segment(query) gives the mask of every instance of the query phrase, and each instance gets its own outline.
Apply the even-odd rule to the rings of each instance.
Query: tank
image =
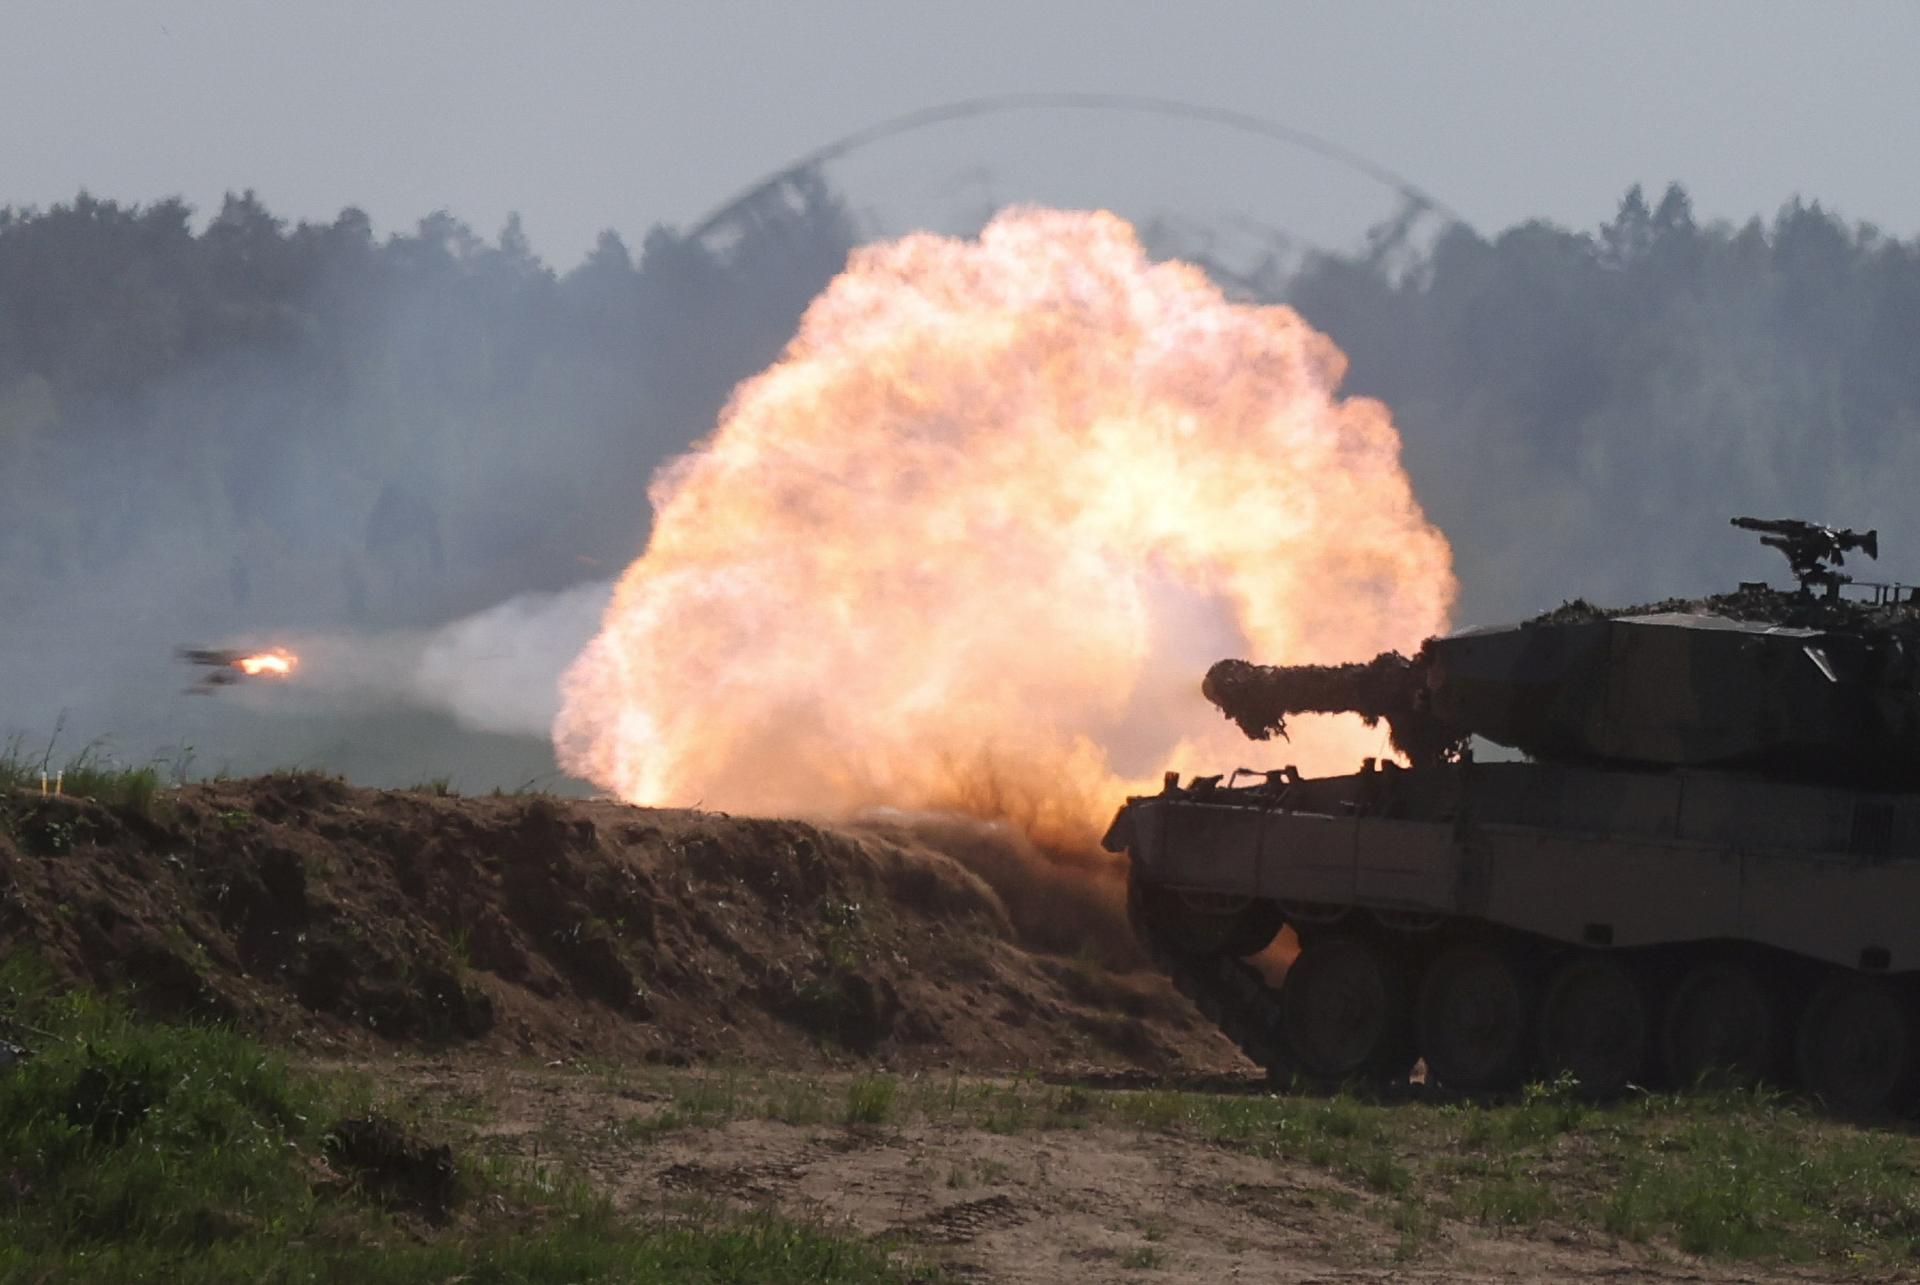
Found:
[[[1203,693],[1256,741],[1284,737],[1289,716],[1347,711],[1384,726],[1404,762],[1366,760],[1350,775],[1307,779],[1291,767],[1167,781],[1159,794],[1126,800],[1104,841],[1130,861],[1130,914],[1155,959],[1250,1056],[1277,1076],[1318,1082],[1405,1081],[1418,1060],[1431,1083],[1462,1094],[1494,1093],[1536,1076],[1570,1075],[1586,1097],[1728,1075],[1795,1083],[1841,1110],[1908,1106],[1920,1076],[1920,602],[1907,586],[1857,584],[1838,570],[1849,551],[1877,556],[1877,536],[1785,519],[1734,519],[1788,556],[1797,587],[1747,583],[1724,595],[1608,611],[1577,601],[1531,621],[1430,639],[1416,652],[1333,666],[1272,666],[1222,660],[1205,677]]]

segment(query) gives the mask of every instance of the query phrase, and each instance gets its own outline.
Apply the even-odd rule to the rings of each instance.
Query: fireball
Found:
[[[298,656],[277,647],[271,651],[239,657],[231,663],[249,677],[265,675],[280,677],[289,676],[299,664]]]
[[[737,388],[711,435],[653,477],[651,541],[620,581],[599,634],[565,675],[554,741],[564,767],[631,801],[833,817],[875,808],[953,810],[1011,822],[1048,847],[1089,846],[1120,799],[1171,767],[1231,769],[1251,750],[1201,699],[1199,676],[1220,655],[1328,663],[1410,646],[1444,627],[1454,590],[1448,545],[1415,502],[1385,406],[1337,394],[1346,359],[1292,309],[1232,302],[1195,266],[1149,260],[1130,225],[1112,214],[1027,208],[1001,213],[974,241],[924,234],[862,248],[813,303],[779,362]],[[1332,717],[1296,722],[1286,758],[1312,771],[1389,753],[1381,733]]]

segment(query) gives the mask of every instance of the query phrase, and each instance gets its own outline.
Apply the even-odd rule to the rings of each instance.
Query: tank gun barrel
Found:
[[[1425,654],[1411,658],[1390,650],[1369,661],[1335,665],[1266,666],[1235,659],[1221,660],[1209,670],[1202,684],[1202,694],[1254,740],[1286,735],[1286,720],[1293,715],[1311,713],[1356,713],[1370,726],[1386,720],[1394,746],[1416,763],[1442,761],[1456,749],[1466,732],[1446,726],[1432,714],[1428,691],[1428,666]]]

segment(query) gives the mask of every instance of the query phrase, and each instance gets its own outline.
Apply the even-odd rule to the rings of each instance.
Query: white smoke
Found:
[[[429,633],[411,670],[410,695],[422,706],[448,713],[463,726],[479,731],[546,737],[560,708],[559,676],[595,635],[613,589],[610,583],[590,583],[558,592],[522,594]]]
[[[558,685],[561,674],[596,633],[611,593],[610,583],[586,583],[562,591],[521,594],[433,630],[337,635],[288,639],[301,658],[296,677],[285,683],[247,684],[224,696],[264,710],[310,715],[354,710],[362,714],[402,708],[443,715],[469,731],[545,739],[560,708]]]

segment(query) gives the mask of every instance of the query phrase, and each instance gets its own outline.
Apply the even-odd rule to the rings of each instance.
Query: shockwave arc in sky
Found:
[[[1199,675],[1222,654],[1292,662],[1331,662],[1411,645],[1444,627],[1454,590],[1448,546],[1414,501],[1386,407],[1337,394],[1346,359],[1290,308],[1231,303],[1197,267],[1149,261],[1129,224],[1111,214],[1027,208],[1003,212],[974,241],[924,234],[862,248],[810,307],[780,361],[738,387],[712,434],[653,478],[651,542],[621,579],[597,636],[565,675],[554,740],[563,766],[631,801],[831,816],[878,806],[962,811],[1013,821],[1044,844],[1083,845],[1121,797],[1171,767],[1231,767],[1252,755],[1199,696]],[[1385,749],[1381,734],[1347,718],[1299,723],[1287,759],[1334,769]]]

